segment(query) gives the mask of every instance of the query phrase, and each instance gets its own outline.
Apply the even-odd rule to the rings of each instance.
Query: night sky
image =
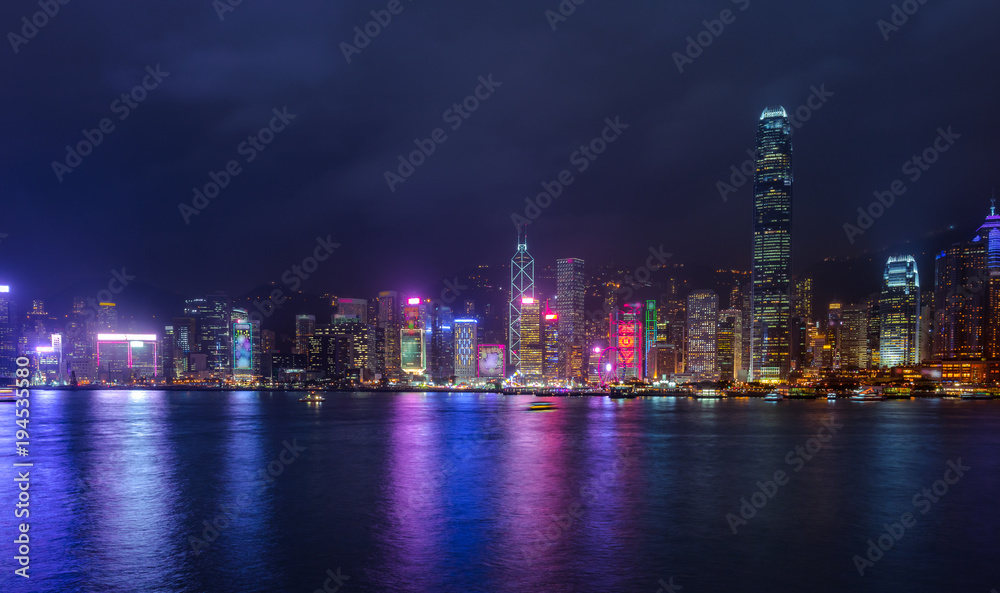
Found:
[[[39,9],[37,1],[9,0],[0,5],[3,143],[0,279],[41,297],[121,268],[154,287],[188,295],[221,289],[236,294],[281,278],[283,272],[313,253],[318,235],[341,245],[304,288],[362,297],[384,289],[435,288],[463,267],[507,261],[515,249],[514,213],[566,168],[575,179],[529,228],[530,249],[540,264],[567,257],[640,266],[651,247],[661,245],[679,261],[749,269],[752,189],[749,181],[724,202],[716,185],[747,158],[762,108],[779,103],[792,111],[807,103],[816,88],[832,94],[795,133],[794,260],[797,270],[826,257],[855,256],[956,227],[973,231],[985,217],[1000,155],[996,34],[1000,4],[975,0],[929,1],[886,39],[877,21],[892,19],[892,2],[871,0],[670,2],[587,0],[553,28],[545,10],[559,11],[559,1],[403,1],[389,24],[347,63],[342,45],[390,2],[244,1],[230,11],[209,0],[180,0],[167,3],[68,2],[24,44],[11,38]],[[899,178],[908,191],[852,246],[842,227]],[[390,190],[384,175],[438,127],[448,136],[405,182]],[[241,172],[187,224],[178,207],[235,159]],[[52,166],[106,117],[115,128],[60,182]],[[629,127],[582,173],[570,157],[616,117]],[[905,161],[927,149],[948,126],[961,137],[916,181],[902,171]],[[726,9],[731,21],[681,73],[674,57]],[[282,107],[295,116],[251,162],[240,144],[271,122]],[[457,129],[445,117],[489,76],[498,84]],[[167,74],[128,113],[117,100],[158,67]]]

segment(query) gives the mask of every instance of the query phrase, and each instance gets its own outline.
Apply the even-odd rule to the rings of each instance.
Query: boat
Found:
[[[838,394],[830,392],[832,393],[828,393],[827,398],[828,401],[834,401],[837,399],[837,395]]]
[[[869,387],[860,389],[849,397],[851,401],[865,402],[872,401],[881,401],[887,399],[880,388],[874,387]]]
[[[298,400],[299,402],[314,403],[320,403],[326,400],[325,398],[314,391],[309,393],[306,397],[301,398]]]
[[[777,392],[773,392],[768,394],[764,397],[764,401],[781,401],[785,399],[785,396]]]
[[[986,392],[974,392],[970,393],[964,393],[959,397],[963,400],[990,400],[994,399],[993,394]]]
[[[0,402],[15,402],[15,389],[11,387],[0,387]]]
[[[528,409],[528,411],[548,411],[557,409],[555,405],[551,402],[536,402],[532,403]]]

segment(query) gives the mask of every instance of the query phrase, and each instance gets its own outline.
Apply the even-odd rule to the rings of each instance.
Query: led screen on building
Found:
[[[244,323],[234,324],[233,341],[234,365],[234,370],[252,370],[252,325]]]
[[[503,378],[505,373],[504,345],[498,344],[482,344],[478,346],[478,363],[477,367],[478,371],[478,377],[483,378]]]

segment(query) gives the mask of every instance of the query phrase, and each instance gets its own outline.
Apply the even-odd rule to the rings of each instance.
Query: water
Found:
[[[313,591],[341,586],[340,592],[409,591],[623,592],[694,591],[830,592],[944,591],[988,593],[999,584],[1000,402],[926,401],[847,402],[733,400],[558,398],[555,412],[526,412],[534,398],[478,394],[331,394],[321,406],[298,403],[299,394],[134,391],[36,392],[31,404],[31,579],[14,575],[13,406],[0,406],[0,449],[3,459],[0,553],[6,565],[0,589],[6,591],[143,592]],[[922,495],[957,461],[970,468],[941,496],[933,504]],[[892,547],[860,576],[855,562],[881,534]],[[910,512],[915,520],[896,541],[884,530]]]

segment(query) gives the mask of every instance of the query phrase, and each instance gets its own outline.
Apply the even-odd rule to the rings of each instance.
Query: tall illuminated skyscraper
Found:
[[[576,257],[557,260],[557,293],[556,312],[558,320],[560,374],[563,378],[579,381],[583,380],[584,323],[585,318],[584,301],[586,288],[584,274],[585,261]]]
[[[0,286],[0,377],[7,379],[14,379],[17,368],[16,362],[19,333],[15,307],[11,299],[10,286]]]
[[[917,364],[920,360],[918,331],[920,312],[920,294],[917,264],[914,256],[890,256],[885,269],[883,287],[880,300],[880,364],[884,367],[904,366]]]
[[[786,378],[790,367],[790,340],[789,336],[791,261],[791,232],[793,183],[791,129],[786,111],[781,107],[769,107],[761,114],[756,138],[757,160],[754,184],[752,269],[752,309],[751,313],[752,351],[750,378],[757,381],[776,382]]]
[[[510,309],[508,335],[508,346],[510,366],[513,371],[523,373],[521,363],[522,330],[521,326],[522,308],[525,299],[534,300],[535,295],[534,284],[534,261],[527,249],[526,232],[523,228],[519,228],[517,251],[511,261],[511,283],[509,307]]]
[[[688,298],[687,315],[688,353],[686,370],[697,380],[719,380],[719,370],[717,362],[717,338],[719,314],[718,303],[718,296],[713,290],[699,290],[690,294]]]
[[[399,299],[399,294],[395,291],[383,291],[378,294],[378,326],[382,331],[384,341],[381,345],[384,361],[380,368],[390,380],[400,380],[402,373],[401,364],[400,340],[402,325],[401,316],[402,310]],[[377,344],[376,349],[380,349]]]
[[[542,317],[543,347],[543,378],[546,383],[552,384],[563,378],[565,369],[562,348],[560,315],[551,309],[547,301]]]
[[[529,381],[541,381],[543,374],[543,368],[544,346],[542,332],[540,301],[532,297],[523,297],[520,310],[521,316],[519,321],[521,354],[520,359],[520,373],[523,379]]]

